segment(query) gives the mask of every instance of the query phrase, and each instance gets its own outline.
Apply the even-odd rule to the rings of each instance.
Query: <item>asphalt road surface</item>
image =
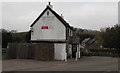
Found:
[[[19,59],[7,60],[3,60],[2,65],[2,70],[5,71],[118,71],[118,58],[106,57],[98,57],[92,56],[94,57],[83,57],[80,59],[77,60],[79,61],[75,61],[75,59],[68,59],[68,61],[67,62],[63,61],[41,61],[31,60]]]

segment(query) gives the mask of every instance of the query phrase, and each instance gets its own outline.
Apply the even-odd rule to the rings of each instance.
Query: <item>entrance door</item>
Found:
[[[77,46],[78,45],[72,45],[72,58],[76,58]]]

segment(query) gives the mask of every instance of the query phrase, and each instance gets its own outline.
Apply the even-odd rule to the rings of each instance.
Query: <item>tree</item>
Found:
[[[102,34],[102,38],[104,39],[104,44],[103,42],[104,47],[113,48],[120,48],[120,24],[116,24],[115,26],[110,28],[111,27],[106,28],[106,32],[105,30],[104,34]]]
[[[26,35],[25,40],[26,42],[30,42],[31,35],[31,31],[28,31]]]
[[[2,48],[7,48],[8,43],[12,42],[12,33],[7,31],[8,30],[2,29]]]
[[[96,34],[95,37],[96,41],[95,42],[96,44],[103,45],[104,41],[104,38],[103,40],[102,36],[104,33],[105,32],[100,32]]]
[[[82,33],[76,33],[78,34],[76,35],[80,37],[80,41],[81,43],[84,39],[89,38],[93,39],[95,35],[87,33],[82,34],[84,33],[80,34]]]
[[[13,33],[12,36],[13,40],[12,38],[12,42],[19,43],[25,43],[26,42],[26,38],[27,32],[16,32],[18,33]]]

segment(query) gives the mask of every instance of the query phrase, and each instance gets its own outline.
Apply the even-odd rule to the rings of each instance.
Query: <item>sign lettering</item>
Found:
[[[48,26],[41,26],[41,29],[48,29]]]

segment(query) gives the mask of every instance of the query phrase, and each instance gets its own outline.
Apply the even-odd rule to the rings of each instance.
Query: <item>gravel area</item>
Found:
[[[75,59],[71,58],[73,59],[68,59],[68,61],[67,62],[63,61],[43,61],[33,60],[19,59],[3,60],[2,63],[2,70],[5,71],[118,71],[118,58],[106,57],[97,57],[94,56],[90,57],[83,57],[80,59],[77,60],[79,61],[75,61]]]

